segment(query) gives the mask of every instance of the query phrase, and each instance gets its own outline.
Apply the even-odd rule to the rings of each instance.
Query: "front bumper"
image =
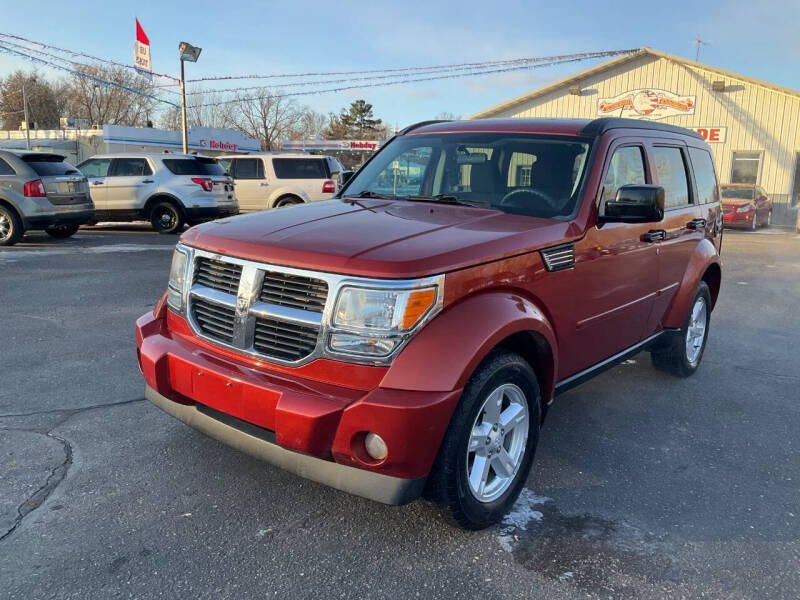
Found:
[[[738,227],[750,226],[755,215],[756,212],[740,213],[734,212],[728,213],[723,215],[723,225],[731,227]]]
[[[420,495],[461,391],[443,392],[406,391],[379,387],[387,368],[351,364],[319,359],[301,367],[282,367],[253,359],[219,347],[194,336],[185,319],[165,307],[163,300],[157,309],[137,320],[137,343],[139,364],[146,381],[146,397],[166,412],[222,442],[299,475],[363,497],[390,504],[407,503]],[[365,432],[373,431],[384,439],[390,451],[384,462],[374,463],[362,452]]]

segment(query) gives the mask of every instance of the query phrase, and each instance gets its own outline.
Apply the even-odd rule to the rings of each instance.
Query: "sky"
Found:
[[[325,1],[226,2],[201,0],[179,2],[140,0],[129,2],[85,0],[81,2],[37,0],[35,14],[28,3],[2,0],[0,31],[126,63],[133,63],[134,17],[138,17],[151,42],[153,71],[177,75],[179,70],[177,46],[182,39],[204,49],[197,64],[187,63],[187,78],[215,75],[346,71],[408,67],[558,55],[648,46],[694,59],[696,35],[709,43],[701,48],[700,61],[791,88],[800,89],[800,38],[795,31],[800,20],[799,0],[691,2],[679,0],[661,3],[533,2],[470,0],[447,2],[406,0],[402,2]],[[593,61],[508,73],[296,97],[297,101],[323,113],[336,112],[361,97],[373,104],[376,115],[392,126],[403,126],[444,113],[467,116],[602,61]],[[32,69],[32,63],[0,53],[0,78],[19,68]],[[249,82],[225,82],[217,87],[253,84]],[[59,73],[39,68],[57,78]]]

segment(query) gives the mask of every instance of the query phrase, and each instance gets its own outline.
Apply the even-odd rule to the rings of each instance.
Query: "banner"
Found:
[[[134,64],[138,73],[146,77],[147,79],[152,81],[152,71],[150,51],[150,43],[148,38],[136,17],[136,38],[134,56]]]
[[[599,99],[598,104],[597,114],[601,115],[648,119],[660,119],[673,116],[694,114],[696,97],[692,96],[679,95],[665,90],[641,88],[625,92],[613,97]]]

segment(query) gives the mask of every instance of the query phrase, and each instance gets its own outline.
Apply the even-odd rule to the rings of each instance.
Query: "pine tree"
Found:
[[[374,119],[373,106],[364,100],[357,100],[351,103],[349,109],[342,109],[338,115],[331,114],[328,127],[324,130],[323,135],[328,139],[380,139],[385,137],[386,131],[381,119]]]

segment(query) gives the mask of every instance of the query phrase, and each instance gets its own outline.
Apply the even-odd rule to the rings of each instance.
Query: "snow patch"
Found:
[[[539,496],[527,488],[523,488],[521,494],[509,513],[503,519],[498,540],[504,551],[509,552],[513,552],[515,542],[518,541],[518,537],[514,531],[525,531],[528,525],[531,520],[540,521],[544,515],[533,507],[549,502],[550,498]]]

